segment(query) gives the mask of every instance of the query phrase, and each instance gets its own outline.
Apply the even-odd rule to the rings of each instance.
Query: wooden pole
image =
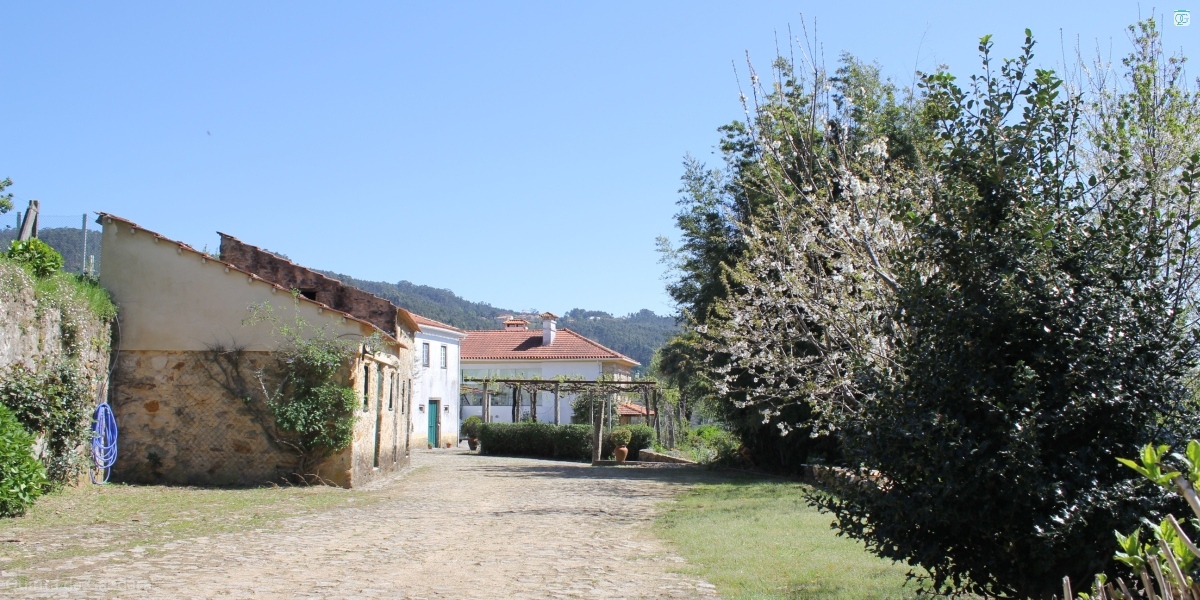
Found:
[[[484,382],[483,387],[484,391],[482,409],[482,420],[487,423],[491,423],[491,400],[490,385],[486,382]]]
[[[538,422],[537,411],[537,398],[538,390],[534,387],[530,392],[531,418],[534,423]]]
[[[601,457],[602,433],[604,409],[603,404],[598,411],[595,406],[594,398],[591,400],[594,431],[593,432],[593,457],[592,464],[597,466]]]
[[[514,385],[512,389],[512,422],[516,424],[519,420],[520,398],[520,390],[519,385]]]
[[[651,395],[651,401],[654,421],[654,425],[656,437],[656,441],[661,441],[661,436],[660,421],[658,407],[658,388],[653,388],[650,393]]]
[[[553,393],[554,413],[554,425],[560,425],[560,400],[559,389],[561,384],[556,383]]]
[[[36,200],[31,200],[28,207],[17,239],[21,241],[26,241],[32,238],[36,238],[38,233],[38,224],[39,202]]]

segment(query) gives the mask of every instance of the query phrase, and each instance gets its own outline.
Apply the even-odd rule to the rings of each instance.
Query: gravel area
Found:
[[[53,560],[2,574],[0,596],[30,598],[505,598],[717,598],[713,585],[676,572],[683,561],[653,535],[652,524],[660,503],[709,475],[696,469],[644,468],[595,468],[578,463],[480,456],[457,449],[415,452],[412,470],[374,484],[372,494],[383,495],[382,500],[330,509],[281,521],[277,527],[175,541],[156,546]]]

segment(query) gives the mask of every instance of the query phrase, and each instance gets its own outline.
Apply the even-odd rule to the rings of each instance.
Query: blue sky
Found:
[[[450,289],[468,299],[508,308],[564,311],[577,306],[623,314],[644,308],[671,313],[654,247],[655,235],[672,235],[682,157],[688,153],[714,163],[715,127],[742,116],[733,64],[744,70],[746,52],[762,71],[803,21],[812,27],[830,65],[843,50],[879,63],[902,84],[942,63],[963,77],[975,69],[978,36],[992,32],[1000,55],[1014,54],[1026,26],[1035,31],[1043,64],[1053,66],[1080,41],[1118,59],[1128,48],[1124,27],[1153,8],[1128,2],[883,3],[664,2],[376,3],[257,2],[253,3],[7,3],[0,7],[6,48],[0,57],[1,177],[10,177],[19,207],[36,197],[53,216],[107,211],[198,247],[217,245],[216,230],[283,253],[302,264],[376,280],[403,280]],[[1197,57],[1199,24],[1164,28],[1166,46]],[[1154,14],[1193,8],[1190,1],[1156,8]]]

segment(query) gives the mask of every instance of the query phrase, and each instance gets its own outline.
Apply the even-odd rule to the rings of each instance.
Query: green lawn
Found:
[[[702,577],[716,586],[724,599],[863,599],[908,598],[915,596],[915,585],[904,586],[907,567],[871,556],[858,542],[836,536],[830,526],[831,520],[804,501],[802,484],[747,480],[727,483],[698,485],[671,504],[658,521],[659,532],[688,560],[687,572]]]

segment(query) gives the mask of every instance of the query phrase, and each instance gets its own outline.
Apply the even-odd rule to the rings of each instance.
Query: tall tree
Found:
[[[1168,231],[1191,231],[1196,218],[1162,210],[1166,195],[1174,205],[1191,205],[1197,160],[1174,165],[1178,183],[1155,188],[1153,170],[1136,165],[1127,152],[1099,153],[1093,170],[1082,159],[1084,102],[1050,71],[1032,69],[1033,37],[1028,30],[1021,55],[996,65],[988,36],[981,39],[982,73],[971,77],[965,91],[948,72],[924,76],[927,115],[937,124],[941,146],[931,154],[928,205],[906,211],[911,240],[896,253],[895,371],[865,403],[845,440],[852,461],[874,472],[876,486],[846,486],[838,497],[823,498],[841,532],[864,541],[875,553],[925,568],[932,588],[942,592],[970,592],[989,596],[1049,598],[1060,591],[1063,574],[1079,580],[1110,566],[1112,530],[1132,530],[1145,509],[1162,505],[1156,491],[1134,491],[1130,472],[1115,462],[1151,440],[1170,441],[1191,433],[1185,382],[1197,359],[1194,332],[1174,302],[1196,276],[1193,240]]]

